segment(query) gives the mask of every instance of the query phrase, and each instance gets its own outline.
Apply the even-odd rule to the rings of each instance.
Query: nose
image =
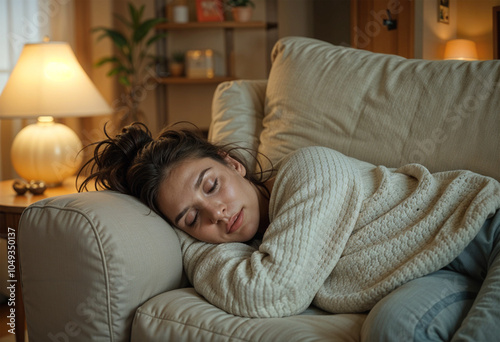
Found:
[[[215,224],[222,220],[228,220],[227,214],[227,210],[226,206],[222,203],[209,203],[207,206],[207,210],[208,216],[213,224]]]

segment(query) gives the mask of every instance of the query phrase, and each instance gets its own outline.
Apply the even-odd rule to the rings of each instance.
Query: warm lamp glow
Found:
[[[64,179],[74,174],[82,163],[82,156],[78,152],[82,149],[82,145],[76,133],[68,127],[62,124],[53,122],[51,117],[44,116],[39,118],[37,124],[29,125],[19,132],[14,140],[11,150],[11,156],[13,167],[21,177],[27,180],[42,180],[49,186],[59,185]]]
[[[472,41],[463,39],[454,39],[456,40],[451,40],[446,43],[444,58],[446,60],[464,60],[471,61],[479,59],[477,55],[476,43]]]
[[[0,97],[0,119],[25,118],[38,118],[37,124],[30,125],[21,130],[14,140],[11,151],[12,163],[17,173],[26,180],[43,180],[49,185],[57,185],[77,170],[81,163],[81,156],[77,156],[82,146],[78,136],[66,126],[54,122],[53,117],[77,117],[109,114],[113,111],[96,88],[78,62],[69,44],[61,42],[46,42],[37,44],[26,44],[12,73]]]
[[[26,44],[23,49],[16,65],[0,97],[0,118],[35,118],[43,115],[57,117],[75,117],[107,114],[111,113],[111,109],[94,85],[78,62],[69,44],[62,42],[48,42],[36,44]]]

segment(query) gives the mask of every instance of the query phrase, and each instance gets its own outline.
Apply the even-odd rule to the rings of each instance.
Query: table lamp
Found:
[[[470,40],[462,39],[454,39],[456,40],[451,40],[446,43],[444,57],[445,60],[464,60],[471,61],[479,59],[477,53],[476,43]]]
[[[18,175],[28,181],[37,180],[44,181],[47,186],[56,186],[61,184],[64,179],[74,174],[81,164],[82,157],[79,153],[82,148],[80,140],[74,131],[62,124],[54,122],[54,117],[77,117],[109,114],[113,111],[96,88],[78,62],[69,44],[64,42],[51,42],[46,41],[42,43],[26,44],[21,53],[19,59],[0,96],[0,119],[27,118],[38,118],[37,123],[29,125],[21,130],[14,139],[11,151],[12,164]]]

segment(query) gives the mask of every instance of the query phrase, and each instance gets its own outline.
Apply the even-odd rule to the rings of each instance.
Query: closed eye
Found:
[[[190,227],[193,227],[196,223],[198,220],[199,213],[197,210],[196,213],[195,217],[191,223],[187,224],[189,228]]]
[[[209,194],[215,192],[219,185],[219,181],[217,177],[209,190],[206,192]],[[195,226],[198,220],[199,216],[199,211],[196,211],[195,217],[194,217],[193,221],[187,224],[188,227],[192,227]]]
[[[209,194],[214,192],[217,188],[219,184],[219,182],[218,178],[216,178],[213,185],[208,192]]]

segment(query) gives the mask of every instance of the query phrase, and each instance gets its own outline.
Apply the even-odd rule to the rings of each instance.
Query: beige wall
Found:
[[[415,7],[416,16],[415,25],[415,58],[434,60],[442,59],[444,52],[445,41],[456,38],[457,22],[457,11],[456,0],[450,0],[450,19],[449,24],[442,23],[438,21],[438,5],[437,1],[431,0],[415,0]]]
[[[496,6],[500,6],[500,0],[477,0],[473,1],[469,0],[457,0],[458,14],[457,38],[474,40],[477,46],[479,59],[486,60],[494,58],[493,57],[492,14],[492,7]]]
[[[415,57],[420,58],[434,60],[438,60],[443,58],[445,44],[447,40],[454,39],[469,39],[476,42],[478,50],[479,59],[485,60],[493,58],[492,38],[492,7],[500,5],[500,0],[450,0],[450,24],[439,23],[437,19],[437,1],[431,0],[415,0],[416,17],[415,34]]]

